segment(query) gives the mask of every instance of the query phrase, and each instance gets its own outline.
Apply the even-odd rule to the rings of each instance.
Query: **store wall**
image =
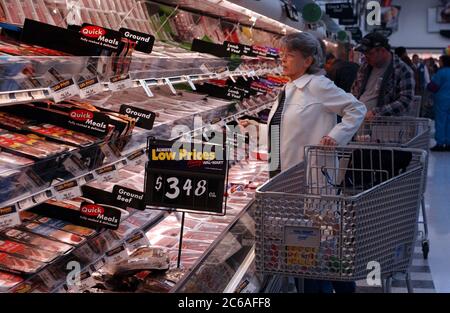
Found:
[[[441,2],[438,0],[394,0],[392,5],[401,5],[401,10],[399,22],[399,30],[395,33],[391,35],[390,39],[392,46],[404,46],[408,48],[436,48],[440,49],[446,47],[450,44],[450,39],[442,36],[438,33],[428,33],[427,28],[428,8],[438,6]]]

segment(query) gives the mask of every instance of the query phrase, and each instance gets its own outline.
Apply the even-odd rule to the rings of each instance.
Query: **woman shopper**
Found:
[[[346,145],[357,131],[364,119],[366,112],[365,106],[352,95],[345,92],[323,75],[324,54],[319,40],[309,33],[304,32],[291,34],[283,37],[280,55],[284,74],[291,79],[283,89],[278,100],[273,106],[268,119],[269,148],[270,162],[269,168],[271,177],[299,163],[304,160],[304,147],[308,145],[324,145],[329,146]],[[331,282],[306,279],[304,287],[305,292],[332,292]],[[340,290],[354,291],[354,284],[339,284]],[[241,126],[246,126],[255,122],[243,119]],[[337,115],[342,116],[342,121],[337,124]]]
[[[428,89],[433,92],[434,108],[434,114],[436,133],[435,131],[436,146],[430,149],[433,151],[450,151],[450,55],[444,55],[439,58],[440,68],[432,78],[431,82],[428,85]]]

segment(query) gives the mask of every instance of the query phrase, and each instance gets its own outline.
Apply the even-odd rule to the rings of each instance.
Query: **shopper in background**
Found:
[[[351,92],[351,88],[356,78],[358,71],[359,66],[355,63],[348,61],[348,58],[346,50],[348,46],[340,45],[342,46],[338,47],[337,58],[332,54],[327,56],[327,60],[329,58],[327,73],[327,77],[334,82],[336,86],[342,89],[346,92]]]
[[[440,68],[437,73],[433,76],[431,81],[428,85],[428,88],[434,95],[435,129],[436,127],[435,138],[437,143],[435,147],[431,148],[432,151],[450,151],[450,55],[444,55],[439,58],[440,64]]]
[[[390,52],[390,46],[387,38],[378,33],[370,33],[364,37],[360,44],[355,49],[363,53],[365,57],[365,61],[360,68],[355,82],[352,87],[352,93],[362,102],[366,105],[368,111],[365,119],[371,120],[376,116],[399,116],[408,111],[409,107],[413,100],[415,84],[414,79],[414,74],[411,68],[402,61],[395,55]]]
[[[399,47],[395,49],[395,53],[402,61],[413,69],[414,69],[413,61],[411,59],[408,55],[407,50],[405,47]]]
[[[436,74],[439,68],[438,67],[434,58],[431,57],[426,60],[425,59],[425,63],[427,67],[429,74],[430,78],[431,77]]]
[[[324,56],[320,41],[311,34],[304,32],[287,35],[282,39],[281,58],[284,74],[291,79],[283,89],[278,100],[273,106],[268,119],[269,149],[269,154],[271,159],[270,170],[271,177],[303,161],[304,157],[304,148],[308,145],[322,145],[329,146],[346,145],[357,131],[363,120],[366,112],[365,106],[353,96],[339,88],[325,76],[317,74],[323,71]],[[305,293],[332,292],[332,283],[327,281],[305,280]],[[350,283],[338,286],[347,291],[354,291],[355,285]],[[342,115],[342,122],[337,125],[336,120],[336,114]],[[240,124],[245,127],[253,122],[244,119]]]
[[[417,54],[414,54],[412,60],[414,65],[415,71],[416,91],[416,95],[423,95],[429,82],[430,82],[430,78],[428,70],[424,63],[422,62]]]

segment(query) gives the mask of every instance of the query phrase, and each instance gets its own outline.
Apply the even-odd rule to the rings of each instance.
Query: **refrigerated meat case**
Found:
[[[71,222],[82,200],[115,206],[107,201],[115,184],[142,191],[147,137],[169,139],[174,126],[184,126],[193,130],[195,116],[200,116],[207,126],[222,127],[244,116],[255,116],[270,108],[283,81],[276,73],[280,72],[277,61],[269,57],[245,56],[220,57],[186,50],[192,40],[200,38],[219,45],[226,40],[252,45],[276,45],[283,34],[294,30],[261,17],[255,25],[246,25],[247,16],[241,12],[233,12],[236,19],[219,19],[216,13],[231,9],[204,3],[204,15],[193,9],[190,0],[178,7],[171,1],[163,1],[168,7],[156,2],[127,0],[113,1],[99,1],[100,6],[95,8],[90,0],[70,4],[59,0],[42,0],[30,1],[7,0],[1,3],[0,21],[11,25],[0,24],[10,34],[28,18],[63,27],[86,22],[114,29],[125,27],[154,35],[156,39],[151,55],[134,51],[132,57],[74,57],[61,52],[7,39],[0,42],[0,54],[4,61],[0,67],[2,78],[0,88],[0,124],[10,132],[46,136],[46,142],[70,142],[72,146],[42,159],[34,158],[30,164],[27,156],[31,148],[39,148],[35,141],[12,146],[1,152],[4,160],[12,157],[19,166],[2,166],[1,185],[9,187],[0,193],[0,207],[18,209],[23,225],[2,236],[2,242],[16,242],[14,257],[19,257],[20,245],[34,244],[37,249],[44,238],[60,244],[62,240],[87,239],[80,243],[59,251],[56,258],[30,276],[0,271],[0,292],[104,292],[135,291],[128,281],[114,281],[113,286],[99,287],[109,276],[103,272],[118,256],[118,247],[133,247],[136,237],[150,247],[166,247],[173,279],[153,279],[145,270],[132,277],[143,285],[136,291],[204,292],[259,292],[260,282],[253,265],[254,223],[251,217],[251,206],[254,190],[268,178],[265,161],[242,161],[233,163],[230,172],[234,181],[230,186],[225,217],[186,214],[180,271],[176,270],[181,213],[157,210],[142,211],[130,208],[121,211],[121,222],[118,230],[100,230],[88,235],[86,229],[74,227]],[[39,110],[51,113],[73,107],[95,111],[108,116],[117,125],[127,120],[127,127],[115,130],[114,136],[100,138],[84,146],[78,143],[87,138],[52,127],[52,133],[47,133],[40,120],[49,118]],[[95,95],[85,98],[74,96],[55,105],[52,101],[54,96],[48,87],[65,79],[80,81],[91,74],[93,65],[99,81]],[[238,100],[218,98],[191,91],[207,82],[220,87],[226,86],[227,81],[259,81],[257,95]],[[149,130],[139,127],[117,113],[123,104],[151,110],[156,114],[153,128]],[[77,261],[83,274],[97,278],[83,283],[83,289],[72,289],[65,283],[71,261]],[[121,91],[108,80],[112,75],[129,74]],[[73,183],[75,187],[61,194],[58,188]],[[63,223],[59,211],[54,215],[55,208],[65,212]],[[192,131],[192,136],[204,132],[202,128]],[[32,237],[33,231],[48,235]],[[23,114],[24,109],[41,114]],[[6,261],[14,263],[15,259],[9,257]],[[73,234],[70,238],[63,237],[68,233]],[[10,244],[2,249],[12,249]],[[15,135],[15,141],[23,138]]]

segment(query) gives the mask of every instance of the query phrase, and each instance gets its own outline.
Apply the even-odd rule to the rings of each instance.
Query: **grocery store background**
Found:
[[[22,15],[31,14],[38,16],[38,10],[49,23],[64,27],[70,24],[81,25],[86,17],[102,26],[125,23],[127,27],[155,34],[156,39],[151,56],[139,51],[133,51],[134,46],[130,43],[130,50],[124,49],[124,53],[133,52],[133,61],[110,65],[114,68],[134,68],[133,80],[122,77],[127,85],[123,91],[105,75],[104,85],[98,84],[97,94],[84,102],[77,98],[71,105],[96,110],[95,106],[101,107],[106,104],[111,111],[103,114],[112,117],[128,103],[145,111],[132,112],[137,116],[144,116],[149,108],[158,113],[156,117],[150,113],[147,122],[152,126],[145,128],[142,124],[133,129],[135,121],[126,116],[119,117],[128,126],[115,131],[132,139],[122,154],[108,147],[107,143],[94,140],[90,136],[74,138],[68,135],[64,138],[47,137],[46,143],[52,139],[59,143],[51,147],[57,149],[64,140],[95,146],[99,151],[104,148],[105,159],[98,160],[89,170],[74,163],[64,164],[57,184],[75,179],[82,182],[84,196],[111,192],[115,183],[137,189],[144,186],[144,180],[149,185],[147,178],[144,167],[145,149],[148,134],[166,135],[177,122],[182,127],[191,122],[194,115],[198,114],[217,126],[217,116],[224,125],[228,122],[236,122],[242,115],[229,117],[236,112],[230,109],[236,99],[214,97],[218,89],[209,89],[222,83],[221,92],[233,78],[247,81],[246,76],[252,78],[260,76],[265,78],[273,74],[274,89],[265,89],[263,94],[255,92],[259,97],[245,101],[243,93],[236,111],[259,113],[265,108],[266,113],[276,98],[276,93],[267,91],[277,90],[287,81],[272,72],[277,62],[268,47],[260,59],[258,54],[242,57],[249,63],[244,62],[234,69],[223,70],[225,66],[230,66],[237,56],[215,54],[210,51],[192,48],[192,41],[203,39],[203,44],[226,50],[222,43],[228,39],[234,43],[244,38],[247,45],[253,45],[253,37],[267,45],[278,42],[280,35],[301,29],[310,31],[322,38],[327,38],[326,45],[332,50],[352,38],[350,34],[337,18],[332,18],[325,14],[327,4],[349,2],[359,15],[357,27],[363,37],[368,31],[365,19],[367,0],[233,0],[229,1],[215,0],[162,0],[152,1],[151,5],[135,0],[114,0],[121,9],[119,14],[110,9],[108,1],[102,0],[63,1],[54,0],[0,0],[7,14],[0,13],[0,22],[13,22],[4,27],[8,34],[15,33],[17,25],[22,26],[24,17],[14,10],[15,6],[23,6]],[[189,252],[183,254],[183,261],[196,268],[173,274],[181,282],[179,290],[209,291],[210,284],[205,288],[202,279],[219,289],[214,291],[224,291],[222,283],[217,281],[217,275],[224,273],[233,278],[233,282],[225,282],[226,292],[234,292],[241,286],[240,281],[247,280],[247,292],[258,291],[251,281],[256,275],[253,247],[255,234],[254,221],[248,212],[256,188],[262,185],[268,178],[266,163],[260,160],[253,163],[235,164],[230,170],[230,175],[235,181],[228,190],[230,196],[226,216],[206,215],[186,213],[186,239],[181,246]],[[429,231],[430,252],[427,259],[424,259],[420,237],[415,247],[411,270],[412,285],[415,292],[450,292],[450,151],[430,153],[425,201]],[[421,59],[437,58],[444,53],[450,54],[450,23],[438,22],[437,13],[449,0],[378,0],[386,7],[395,7],[399,14],[391,20],[388,28],[390,44],[394,48],[402,46],[406,48],[410,57],[417,53]],[[88,267],[102,263],[92,260],[101,260],[102,256],[114,250],[119,241],[123,248],[137,228],[144,239],[148,239],[147,245],[171,247],[170,254],[165,261],[173,265],[179,258],[177,247],[180,228],[184,223],[184,214],[154,210],[137,210],[140,203],[133,207],[121,207],[129,210],[115,238],[111,236],[96,233],[90,237],[82,234],[66,239],[74,257],[89,255],[80,243],[72,238],[93,242],[100,247],[98,254],[90,259]],[[24,66],[23,73],[27,73],[29,58],[21,59],[21,53],[34,57],[33,53],[42,56],[42,69],[47,65],[47,50],[33,47],[21,47],[14,39],[9,43],[0,42],[1,54],[7,61],[5,75],[10,82],[0,82],[0,103],[2,107],[0,114],[0,125],[2,129],[12,114],[21,115],[20,109],[3,112],[3,106],[14,105],[31,105],[49,100],[55,95],[45,93],[52,84],[42,85],[42,90],[21,91],[22,86],[15,81],[17,77],[10,73]],[[39,186],[32,192],[16,195],[23,192],[20,188],[12,188],[13,184],[5,179],[5,188],[11,188],[14,196],[2,198],[1,204],[14,200],[22,212],[21,218],[25,225],[44,223],[29,209],[50,203],[54,194],[47,196],[43,190],[56,190],[54,181],[45,187]],[[68,291],[60,276],[58,282],[49,278],[47,270],[42,273],[36,270],[31,278],[22,272],[24,278],[16,276],[19,280],[9,279],[18,273],[10,271],[6,279],[0,276],[0,283],[8,283],[18,290],[37,277],[36,290],[45,292]],[[307,23],[302,19],[302,9],[309,3],[317,3],[322,9],[320,21]],[[87,60],[61,56],[62,68],[69,69],[64,75],[72,77],[81,73],[80,63]],[[84,204],[69,192],[67,197],[61,200],[59,208],[66,207],[70,210],[81,210]],[[97,173],[88,180],[87,173],[93,174],[98,168],[106,168],[106,161],[117,164],[121,161],[129,168],[113,167],[112,173]],[[406,284],[401,275],[392,282],[392,293],[406,293]],[[29,110],[28,116],[17,118],[14,123],[24,134],[32,128],[20,128],[31,121]],[[382,288],[369,286],[359,280],[357,292],[380,292]],[[146,291],[163,290],[167,291],[174,286],[167,284],[163,286],[151,281]],[[281,283],[276,278],[268,285],[279,292]],[[73,47],[58,47],[54,45],[48,49],[60,52]],[[28,44],[39,46],[39,36],[34,36]],[[202,95],[192,92],[192,77]],[[57,223],[46,228],[51,230],[68,225]],[[58,65],[59,59],[53,56],[48,59]],[[293,4],[299,16],[287,16],[292,14]],[[175,91],[174,87],[181,83],[186,86]],[[62,240],[54,234],[53,240],[61,244]],[[52,165],[40,169],[44,172],[51,170]],[[430,138],[430,148],[437,143]],[[36,105],[35,111],[39,112],[43,108]],[[53,114],[60,109],[56,103]],[[102,92],[109,93],[104,100]],[[41,135],[48,134],[40,128]],[[65,234],[76,234],[68,230]],[[250,233],[252,239],[244,237]],[[431,133],[434,138],[434,124]],[[221,196],[219,206],[223,207]],[[187,279],[198,278],[196,282]],[[212,81],[208,88],[203,87]],[[15,171],[23,170],[16,166]],[[136,12],[136,6],[142,9]],[[54,75],[59,84],[58,75]],[[33,242],[24,243],[33,246]],[[243,241],[238,243],[236,237]],[[113,201],[112,207],[118,203]],[[202,263],[210,265],[203,267]]]

